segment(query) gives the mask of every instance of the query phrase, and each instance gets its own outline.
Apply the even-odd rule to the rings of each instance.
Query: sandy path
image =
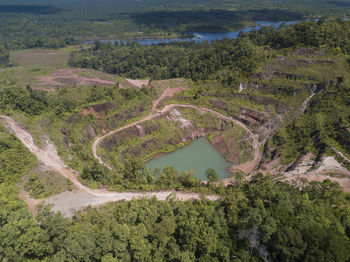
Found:
[[[78,173],[66,165],[57,153],[55,145],[47,138],[45,148],[40,148],[35,144],[31,135],[10,117],[0,115],[0,120],[8,130],[15,134],[20,141],[35,155],[37,156],[38,160],[48,167],[58,172],[65,177],[69,178],[78,190],[64,192],[43,200],[48,204],[54,204],[53,211],[60,211],[66,216],[72,216],[76,210],[79,210],[88,206],[96,206],[116,201],[128,201],[132,199],[150,198],[155,197],[159,200],[165,200],[174,194],[178,200],[184,201],[194,199],[200,199],[203,197],[201,194],[189,192],[176,192],[171,190],[154,192],[113,192],[105,190],[93,190],[81,184],[78,179]],[[209,112],[224,120],[229,121],[241,127],[247,132],[253,140],[252,145],[254,149],[254,156],[253,160],[232,167],[231,171],[241,170],[245,173],[251,173],[259,163],[261,158],[260,145],[257,136],[252,133],[243,123],[237,120],[210,109],[192,105],[172,104],[166,106],[160,110],[155,110],[160,101],[166,97],[170,97],[180,89],[167,88],[160,97],[153,102],[152,110],[145,118],[96,138],[92,147],[94,157],[102,164],[109,167],[97,154],[97,148],[100,142],[105,138],[116,133],[165,113],[177,107],[197,109],[201,112]],[[329,177],[324,174],[331,172],[322,170],[308,175],[300,175],[299,178],[304,177],[310,181],[321,181]],[[34,206],[41,201],[30,198],[27,193],[21,192],[20,196],[27,202],[32,211],[34,211]],[[350,191],[350,180],[346,178],[331,178],[331,180],[339,182],[343,186],[346,191]],[[209,195],[204,198],[215,201],[220,197],[214,195]],[[226,184],[231,183],[234,178],[229,178],[222,181]],[[350,172],[346,170],[346,175],[350,176]]]
[[[52,169],[71,180],[78,189],[71,192],[64,192],[55,196],[43,200],[48,204],[54,204],[53,211],[60,211],[66,216],[72,216],[76,210],[79,210],[88,206],[95,206],[105,204],[109,202],[120,201],[128,201],[132,199],[150,198],[155,197],[159,200],[165,200],[170,196],[175,194],[177,199],[183,201],[195,199],[201,199],[202,195],[198,193],[186,192],[176,192],[171,190],[154,192],[113,192],[105,190],[93,190],[81,184],[78,179],[78,173],[66,165],[58,155],[55,146],[46,138],[46,145],[43,149],[38,147],[34,142],[32,136],[10,117],[0,115],[0,120],[10,132],[14,133],[19,140],[46,166]],[[27,202],[33,212],[33,207],[38,202],[22,192],[20,196]],[[211,200],[217,200],[220,196],[212,195],[204,196],[204,198]]]
[[[93,190],[81,184],[78,178],[78,172],[67,166],[57,153],[55,145],[46,137],[45,148],[39,148],[35,143],[31,135],[10,117],[0,115],[0,119],[8,130],[15,134],[20,141],[46,166],[54,170],[72,181],[78,190],[62,193],[43,200],[48,204],[53,204],[53,211],[60,211],[66,216],[72,216],[74,212],[88,206],[95,206],[117,201],[128,201],[132,199],[150,198],[155,197],[159,200],[164,200],[173,195],[179,200],[184,201],[194,199],[200,199],[204,196],[200,194],[191,192],[176,192],[172,190],[153,192],[113,192],[105,190]],[[121,131],[125,129],[163,114],[177,107],[192,108],[204,112],[209,112],[214,114],[221,118],[234,123],[245,129],[253,139],[253,146],[255,149],[255,155],[253,160],[237,166],[234,168],[247,172],[251,172],[260,161],[260,153],[258,139],[244,124],[239,121],[221,114],[211,109],[198,107],[193,105],[173,104],[167,105],[161,110],[155,110],[160,101],[166,97],[171,97],[182,88],[167,88],[157,100],[153,101],[152,110],[145,118],[96,138],[93,145],[93,153],[100,163],[108,166],[97,154],[97,148],[100,142],[106,137]],[[21,195],[28,204],[32,212],[37,201],[31,198],[26,194],[22,192]],[[219,197],[215,195],[209,195],[204,198],[211,200],[217,200]]]
[[[303,113],[305,112],[303,111],[305,111],[307,107],[309,102],[316,93],[312,93],[302,104],[301,109],[300,107],[300,112]]]
[[[97,154],[97,150],[98,146],[102,140],[103,140],[107,137],[131,127],[139,124],[143,122],[151,119],[155,117],[160,115],[161,113],[156,111],[156,108],[160,101],[167,97],[173,97],[174,94],[184,89],[182,88],[166,88],[160,97],[153,101],[152,106],[152,108],[149,114],[144,118],[140,120],[134,122],[130,124],[109,132],[100,136],[96,137],[92,147],[93,156],[99,161],[99,163],[105,166],[110,169],[112,169],[108,164],[103,161],[101,157]]]
[[[41,149],[35,143],[31,135],[12,119],[9,117],[0,115],[0,120],[3,120],[4,125],[10,132],[14,133],[19,140],[28,148],[30,152],[34,154],[38,159],[41,162],[46,166],[49,167],[63,175],[65,177],[70,179],[78,189],[89,190],[89,189],[81,184],[77,179],[77,172],[67,166],[63,161],[58,155],[55,147],[47,138],[45,148]]]

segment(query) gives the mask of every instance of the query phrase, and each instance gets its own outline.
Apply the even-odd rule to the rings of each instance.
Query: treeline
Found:
[[[111,190],[129,190],[134,189],[146,191],[168,189],[185,190],[183,189],[205,192],[222,192],[225,187],[221,184],[218,186],[214,186],[213,182],[218,182],[218,175],[214,169],[208,169],[206,172],[206,176],[210,184],[203,184],[200,179],[197,178],[193,170],[186,171],[180,174],[176,168],[168,166],[162,169],[151,170],[146,168],[143,160],[134,158],[126,160],[122,166],[117,168],[117,170],[111,170],[101,165],[94,159],[88,156],[85,160],[85,165],[81,174],[81,178],[87,183],[92,182],[95,184],[104,185],[108,186]]]
[[[0,110],[5,111],[20,111],[26,113],[30,115],[38,115],[42,113],[48,107],[49,103],[48,99],[47,92],[38,90],[34,90],[28,85],[26,89],[20,88],[5,88],[0,91]]]
[[[138,24],[145,25],[149,28],[159,28],[166,31],[183,31],[185,34],[189,31],[226,32],[241,28],[248,22],[253,23],[257,21],[297,21],[303,19],[303,15],[299,13],[287,10],[279,9],[263,9],[259,10],[255,9],[245,10],[232,10],[212,9],[210,10],[196,10],[174,11],[155,11],[140,13],[130,14],[131,19]]]
[[[345,21],[339,18],[335,20],[327,21],[322,17],[319,21],[303,21],[291,26],[280,27],[278,30],[274,27],[264,27],[259,30],[255,30],[241,35],[241,37],[248,37],[255,45],[262,46],[268,45],[277,49],[287,48],[306,47],[325,48],[331,52],[342,52],[350,55],[350,21]]]
[[[17,182],[28,170],[28,167],[33,167],[37,161],[35,157],[29,153],[29,152],[23,145],[20,141],[16,139],[14,135],[8,133],[7,129],[0,125],[0,184],[9,184],[13,182]]]
[[[78,44],[80,42],[76,41],[73,37],[68,36],[64,37],[60,36],[55,37],[55,36],[51,37],[47,36],[30,36],[26,37],[19,37],[15,39],[6,41],[5,45],[9,47],[8,48],[17,50],[24,49],[38,48],[51,49],[56,49],[72,45]]]
[[[25,11],[17,13],[9,13],[2,9],[4,6],[0,6],[0,11],[2,10],[0,20],[0,44],[11,50],[16,49],[39,48],[59,48],[78,43],[73,32],[73,29],[69,29],[69,24],[74,22],[73,17],[66,15],[66,12],[62,12],[59,18],[57,14],[32,14]],[[76,19],[76,22],[82,26],[83,21]],[[21,7],[19,6],[19,12]],[[37,6],[31,6],[34,8]]]
[[[229,81],[239,77],[251,74],[259,64],[260,58],[254,46],[249,40],[243,38],[238,40],[228,39],[210,44],[206,43],[180,43],[164,44],[152,46],[142,46],[137,44],[119,45],[106,44],[97,42],[93,48],[82,50],[78,52],[72,53],[69,63],[71,66],[89,68],[133,78],[141,78],[164,79],[183,77],[195,80],[206,79],[213,79]]]
[[[321,3],[315,0],[303,1],[288,1],[288,3],[281,3],[277,1],[269,1],[268,6],[260,1],[252,0],[248,1],[238,0],[234,2],[224,1],[201,1],[200,6],[197,2],[179,1],[173,3],[154,0],[146,1],[136,1],[131,4],[127,1],[114,1],[104,0],[102,5],[91,0],[75,1],[64,0],[52,3],[40,0],[33,3],[23,0],[17,0],[15,4],[10,1],[2,1],[0,8],[0,44],[4,44],[10,49],[37,48],[56,48],[78,43],[84,40],[113,38],[122,39],[139,36],[139,32],[144,32],[146,37],[154,37],[165,36],[169,34],[186,34],[190,31],[196,30],[205,31],[225,31],[239,28],[253,22],[260,21],[280,21],[301,20],[304,16],[335,15],[343,16],[349,14],[349,4],[341,1],[325,1]]]
[[[170,198],[168,201],[140,200],[110,204],[97,210],[89,208],[84,212],[75,215],[72,220],[66,219],[59,214],[53,214],[47,209],[40,209],[37,216],[33,217],[27,210],[23,201],[19,199],[17,183],[21,177],[29,171],[37,161],[22,144],[2,127],[0,127],[0,248],[0,261],[171,261],[339,261],[346,261],[350,259],[350,215],[349,200],[344,194],[340,186],[329,181],[310,183],[296,187],[280,182],[276,184],[268,176],[256,175],[249,183],[237,179],[235,184],[223,189],[221,193],[222,199],[217,201],[198,200],[194,201],[180,202]]]

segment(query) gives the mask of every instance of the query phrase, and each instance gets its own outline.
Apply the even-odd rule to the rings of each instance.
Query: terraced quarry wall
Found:
[[[200,137],[212,135],[210,141],[217,150],[224,156],[226,160],[236,163],[244,162],[252,158],[252,150],[251,146],[250,135],[243,129],[226,120],[219,118],[213,114],[209,113],[198,113],[195,109],[181,108],[174,108],[168,112],[155,118],[130,127],[114,134],[104,139],[100,145],[100,152],[111,166],[119,166],[124,161],[129,158],[139,158],[144,160],[148,160],[160,153],[166,153],[171,152],[184,146],[190,142]]]

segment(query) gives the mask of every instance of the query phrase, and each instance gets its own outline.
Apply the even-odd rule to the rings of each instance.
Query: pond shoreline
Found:
[[[194,140],[184,146],[166,154],[161,152],[155,154],[151,159],[146,162],[146,167],[154,170],[158,168],[162,169],[166,166],[174,166],[178,170],[180,174],[187,170],[194,170],[196,173],[196,177],[204,181],[206,180],[205,173],[206,168],[214,168],[218,174],[220,179],[232,177],[232,175],[227,169],[233,165],[233,162],[226,161],[220,153],[212,144],[208,139],[208,136],[204,136]]]

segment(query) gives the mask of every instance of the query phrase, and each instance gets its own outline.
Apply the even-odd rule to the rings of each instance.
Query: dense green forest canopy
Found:
[[[331,261],[345,261],[349,259],[350,215],[349,202],[339,186],[328,181],[322,183],[316,182],[306,185],[301,189],[282,183],[275,184],[269,177],[255,176],[250,183],[239,182],[227,188],[222,194],[222,200],[214,202],[204,200],[181,202],[174,200],[160,202],[153,199],[110,204],[99,210],[88,208],[86,212],[78,214],[70,221],[43,208],[35,218],[28,211],[18,196],[18,190],[15,184],[21,176],[30,170],[36,161],[18,140],[1,128],[0,145],[1,150],[0,181],[0,259],[6,261],[172,261],[262,261],[266,260],[281,261]],[[21,158],[16,157],[21,153]]]
[[[0,13],[8,13],[21,14],[26,13],[39,15],[42,14],[54,14],[58,12],[63,11],[62,9],[59,9],[52,6],[48,6],[30,5],[0,5]]]
[[[18,0],[14,1],[2,1],[0,7],[0,43],[12,49],[18,49],[38,47],[56,48],[80,42],[84,40],[113,38],[118,39],[131,39],[141,37],[172,37],[187,34],[190,30],[213,31],[225,31],[239,28],[252,24],[258,20],[274,21],[279,20],[299,20],[304,17],[319,17],[325,15],[329,16],[336,15],[345,17],[349,15],[349,7],[342,1],[294,1],[281,2],[274,0],[262,3],[254,0],[248,1],[237,0],[233,1],[178,1],[150,0],[146,1],[106,0],[99,2],[87,0],[68,1],[70,0],[52,1],[35,0],[31,1]]]
[[[212,10],[190,11],[155,11],[143,13],[139,13],[131,14],[131,19],[137,24],[145,25],[149,28],[159,28],[166,31],[177,31],[181,30],[185,33],[189,31],[202,31],[215,32],[220,31],[225,32],[239,28],[243,26],[243,22],[266,21],[298,21],[303,19],[303,15],[300,13],[279,9],[243,10],[233,11],[229,10],[211,9]]]
[[[92,68],[114,74],[118,74],[129,77],[137,78],[167,79],[172,78],[183,77],[190,78],[194,80],[216,78],[226,72],[230,72],[238,77],[242,74],[249,75],[255,69],[259,62],[259,56],[252,44],[244,39],[238,40],[228,40],[217,42],[211,44],[205,43],[198,44],[190,43],[175,43],[167,45],[147,46],[141,46],[135,43],[131,45],[114,46],[110,44],[102,44],[98,43],[94,48],[85,50],[72,54],[70,61],[70,65],[77,67],[81,67]]]

